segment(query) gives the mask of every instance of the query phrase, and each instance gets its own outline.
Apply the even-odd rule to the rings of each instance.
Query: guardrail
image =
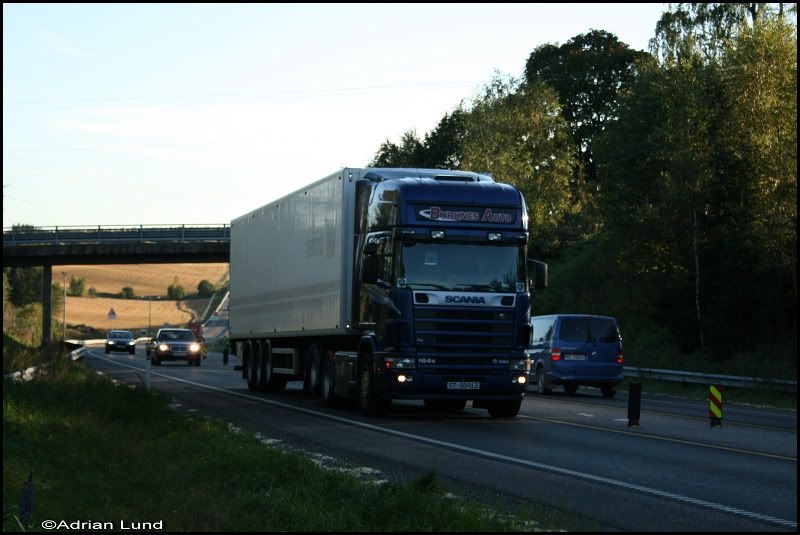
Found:
[[[733,376],[660,369],[632,367],[627,366],[623,368],[623,372],[626,377],[635,377],[675,382],[699,384],[716,384],[730,387],[768,389],[797,392],[797,382],[789,380],[771,379],[752,377]]]
[[[59,244],[66,243],[102,243],[179,241],[183,242],[194,241],[230,241],[230,225],[199,225],[150,225],[128,226],[78,226],[32,227],[24,226],[3,229],[3,245]]]

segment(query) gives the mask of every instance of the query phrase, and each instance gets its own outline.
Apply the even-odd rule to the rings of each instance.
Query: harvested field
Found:
[[[151,317],[152,321],[152,327],[157,328],[168,322],[172,326],[184,326],[202,313],[209,299],[195,299],[183,301],[152,301],[102,298],[74,297],[68,296],[66,309],[67,317],[67,323],[71,325],[85,325],[102,329],[116,328],[125,329],[140,329],[147,328],[150,309],[152,303]],[[107,317],[111,307],[115,311],[117,319],[112,323]]]
[[[120,293],[122,288],[128,286],[134,288],[135,296],[167,295],[167,287],[172,284],[177,275],[179,284],[183,286],[187,295],[196,293],[199,282],[204,279],[219,287],[223,281],[227,279],[229,266],[221,263],[212,263],[208,264],[142,264],[120,265],[70,265],[53,267],[53,282],[63,284],[63,272],[67,272],[67,286],[72,276],[86,279],[86,289],[93,287],[100,293]]]

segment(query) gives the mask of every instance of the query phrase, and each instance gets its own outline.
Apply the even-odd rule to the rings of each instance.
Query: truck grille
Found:
[[[420,360],[419,367],[454,368],[462,369],[466,367],[474,369],[496,368],[503,365],[497,359],[508,359],[513,342],[514,309],[510,307],[501,309],[477,309],[457,307],[414,306],[415,329],[414,338]]]

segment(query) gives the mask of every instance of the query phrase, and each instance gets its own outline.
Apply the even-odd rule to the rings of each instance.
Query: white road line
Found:
[[[152,371],[152,374],[183,383],[235,396],[318,417],[335,421],[373,431],[396,436],[490,459],[551,472],[663,498],[671,499],[675,501],[761,521],[785,527],[797,528],[796,522],[720,504],[604,477],[491,452],[457,444],[399,431],[312,410],[264,398],[207,385],[158,373]],[[132,366],[89,353],[92,357],[125,367],[141,370]]]

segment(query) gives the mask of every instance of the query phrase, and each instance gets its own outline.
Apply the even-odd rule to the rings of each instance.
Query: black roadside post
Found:
[[[628,418],[628,427],[639,427],[641,403],[641,382],[637,381],[633,381],[629,386]]]

